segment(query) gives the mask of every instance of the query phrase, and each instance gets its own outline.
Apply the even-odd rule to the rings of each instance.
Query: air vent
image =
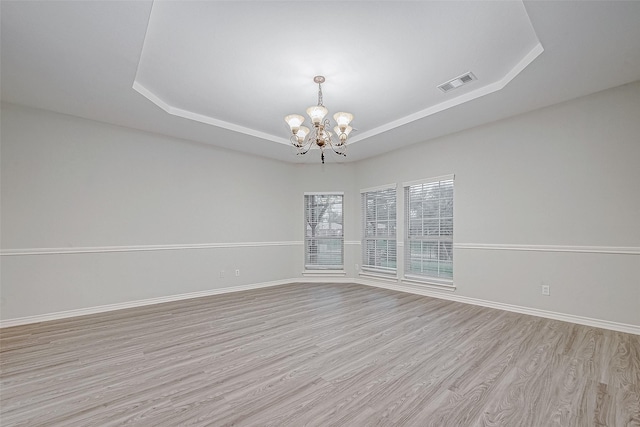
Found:
[[[456,78],[442,84],[437,87],[441,90],[446,93],[461,86],[470,82],[477,79],[472,72],[468,72]]]

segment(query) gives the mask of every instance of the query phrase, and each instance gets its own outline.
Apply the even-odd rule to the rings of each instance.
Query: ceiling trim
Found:
[[[169,114],[180,117],[237,132],[287,145],[291,144],[289,138],[280,137],[239,125],[221,120],[208,116],[190,111],[174,107],[161,99],[151,91],[134,79],[132,88]]]
[[[467,93],[432,106],[417,112],[356,135],[350,140],[350,144],[358,142],[437,113],[502,89],[539,56],[544,50],[542,43],[537,43],[504,77],[497,81],[486,85]],[[290,145],[290,139],[259,131],[188,110],[177,108],[164,101],[136,80],[134,80],[132,88],[148,99],[169,114],[196,121],[286,145]]]
[[[521,59],[504,77],[497,81],[479,88],[475,90],[448,100],[412,114],[364,132],[353,137],[350,141],[351,144],[407,124],[475,99],[484,96],[502,89],[530,64],[544,51],[542,44],[538,42],[534,48]]]

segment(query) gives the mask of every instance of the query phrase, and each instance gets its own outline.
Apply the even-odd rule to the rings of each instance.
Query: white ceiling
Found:
[[[316,155],[298,156],[288,144],[285,114],[300,113],[316,102],[317,87],[311,79],[320,73],[328,79],[323,86],[324,103],[331,112],[348,111],[355,115],[347,159],[331,157],[330,162],[359,160],[415,143],[640,79],[640,2],[487,2],[481,1],[459,2],[275,2],[55,1],[33,2],[1,0],[1,67],[2,101],[36,107],[209,144],[291,162],[318,162]],[[471,70],[479,79],[451,92],[442,93],[436,86]]]

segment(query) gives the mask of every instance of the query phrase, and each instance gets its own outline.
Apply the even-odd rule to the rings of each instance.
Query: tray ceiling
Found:
[[[347,111],[354,113],[357,132],[351,141],[355,142],[502,88],[543,50],[522,3],[514,2],[408,2],[342,3],[328,14],[314,2],[289,3],[285,2],[157,2],[153,5],[137,71],[134,88],[171,114],[287,144],[288,128],[282,120],[285,115],[302,112],[316,101],[317,86],[311,81],[314,75],[323,75],[328,79],[324,86],[325,104],[332,112]],[[478,80],[445,94],[436,86],[471,70]]]
[[[43,109],[290,162],[318,162],[317,156],[298,156],[287,144],[288,132],[283,116],[302,112],[316,101],[317,86],[311,81],[316,74],[325,75],[324,102],[330,112],[349,111],[355,115],[347,158],[330,157],[329,162],[355,161],[640,79],[640,2],[596,1],[443,1],[336,2],[100,1],[4,1],[0,1],[1,102]],[[444,94],[437,86],[468,71],[478,79]]]

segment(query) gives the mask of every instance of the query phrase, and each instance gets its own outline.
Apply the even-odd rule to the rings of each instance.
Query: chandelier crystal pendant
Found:
[[[314,82],[318,84],[318,102],[316,106],[309,107],[306,111],[311,120],[313,128],[312,130],[303,125],[305,120],[303,116],[295,114],[286,116],[285,120],[289,126],[292,134],[290,138],[292,145],[298,149],[298,155],[305,155],[315,144],[321,151],[321,160],[324,165],[324,149],[328,147],[337,154],[346,156],[346,148],[347,140],[352,128],[349,124],[353,119],[353,115],[345,112],[339,112],[333,115],[336,125],[333,129],[336,135],[329,131],[331,124],[329,120],[324,118],[328,113],[327,109],[323,104],[322,88],[321,84],[325,82],[325,76],[314,76]]]

